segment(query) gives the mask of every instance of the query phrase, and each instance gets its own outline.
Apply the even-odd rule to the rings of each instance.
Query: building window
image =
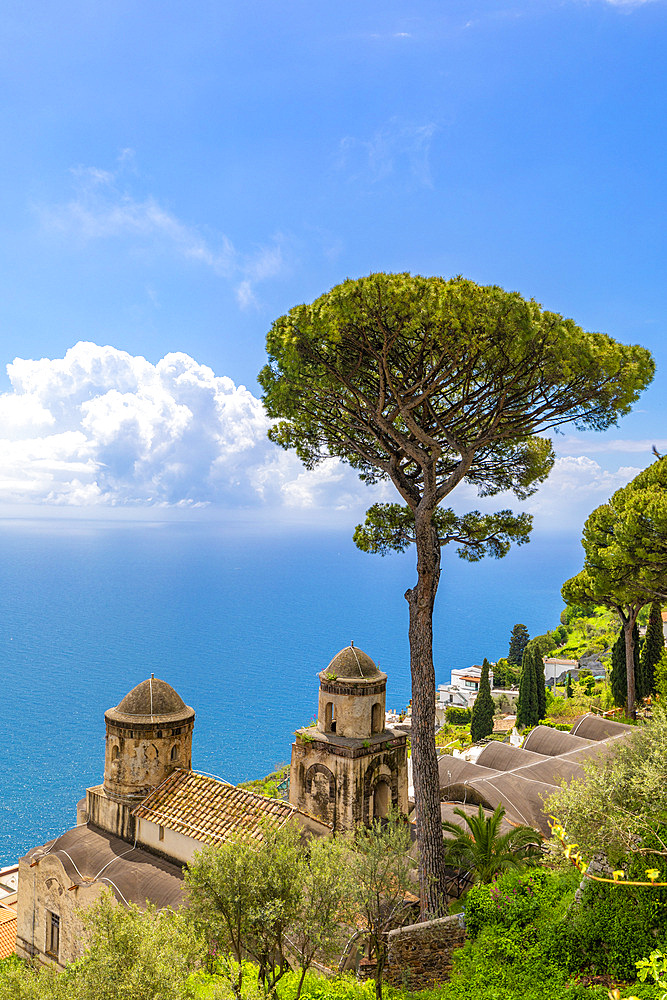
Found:
[[[158,837],[159,841],[163,841],[164,839],[164,834],[165,830],[164,826],[160,825],[158,827]]]
[[[111,760],[114,761],[118,759],[119,755],[119,749],[118,745],[114,745],[112,748],[111,755]]]
[[[178,757],[178,746],[174,745],[171,750],[171,760],[172,762],[177,761]]]
[[[382,707],[381,703],[375,703],[372,707],[372,712],[371,731],[373,734],[381,732],[383,728]]]
[[[325,711],[325,731],[327,732],[336,733],[335,708],[333,703],[330,702],[326,704]]]
[[[59,950],[59,935],[60,919],[58,914],[47,911],[47,920],[46,931],[47,935],[46,950],[48,954],[58,958]]]

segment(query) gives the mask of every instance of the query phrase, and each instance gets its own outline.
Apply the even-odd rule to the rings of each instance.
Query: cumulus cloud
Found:
[[[536,526],[547,528],[571,527],[582,523],[594,508],[606,502],[614,491],[630,482],[648,463],[638,466],[625,465],[613,470],[606,469],[588,455],[558,457],[549,477],[538,493],[525,504],[525,508],[534,515]]]
[[[42,206],[37,210],[43,226],[51,233],[85,242],[123,238],[133,245],[166,251],[210,269],[234,284],[238,301],[242,308],[256,304],[255,288],[258,283],[278,275],[286,269],[286,240],[282,234],[277,234],[266,244],[244,251],[239,250],[225,234],[213,233],[183,222],[152,195],[138,196],[132,192],[125,179],[128,172],[136,175],[132,150],[124,150],[119,158],[117,170],[109,171],[94,167],[81,167],[72,171],[75,189],[73,197],[67,202],[53,206]]]
[[[351,525],[372,502],[398,500],[391,484],[364,487],[353,470],[336,459],[327,459],[310,472],[293,455],[272,445],[266,436],[270,423],[257,396],[184,353],[170,353],[156,363],[111,347],[80,341],[61,358],[32,360],[18,358],[6,366],[12,390],[0,395],[0,502],[7,504],[40,504],[60,506],[195,508],[214,504],[227,510],[252,508],[301,516],[347,511]],[[548,482],[526,504],[518,505],[513,495],[480,501],[474,489],[462,484],[446,502],[461,510],[476,508],[524,507],[534,513],[536,528],[578,527],[590,511],[640,471],[633,463],[607,470],[588,454],[560,454]],[[607,451],[642,452],[644,442],[606,442]]]
[[[269,421],[260,402],[251,392],[182,353],[168,354],[156,364],[113,348],[80,341],[60,359],[14,360],[7,368],[12,390],[0,396],[0,500],[7,502],[37,502],[62,505],[156,505],[193,506],[213,503],[242,507],[264,504],[278,507],[311,508],[321,503],[343,506],[357,502],[365,491],[352,471],[333,459],[309,474],[295,457],[276,449],[266,438]]]

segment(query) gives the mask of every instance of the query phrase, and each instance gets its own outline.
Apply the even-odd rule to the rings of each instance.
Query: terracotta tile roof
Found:
[[[17,897],[15,893],[4,898],[0,907],[0,959],[6,958],[15,952],[17,928],[16,899]]]
[[[262,823],[267,822],[273,827],[280,826],[299,809],[281,800],[268,798],[189,770],[177,769],[133,810],[134,815],[208,844],[220,843],[233,836],[259,842],[262,838]]]

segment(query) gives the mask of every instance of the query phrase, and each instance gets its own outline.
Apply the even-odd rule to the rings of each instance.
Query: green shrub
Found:
[[[596,974],[608,974],[615,978],[634,981],[636,974],[635,963],[657,949],[667,951],[667,890],[653,887],[602,883],[587,879],[580,904],[573,906],[565,920],[553,926],[549,933],[549,949],[561,966],[570,971],[588,970]],[[648,863],[645,855],[636,854],[628,867],[628,879],[645,880],[645,869],[650,866],[662,871],[659,880],[667,882],[667,859],[656,860],[654,855]]]
[[[572,888],[572,876],[553,873],[541,868],[533,868],[526,872],[508,871],[491,884],[473,886],[466,895],[465,910],[466,927],[473,937],[479,934],[483,926],[497,925],[508,928],[513,925],[524,926],[533,921],[544,907],[552,908],[561,897]]]
[[[471,722],[472,714],[472,710],[469,708],[464,708],[454,705],[446,707],[445,715],[447,723],[455,725],[465,725]]]

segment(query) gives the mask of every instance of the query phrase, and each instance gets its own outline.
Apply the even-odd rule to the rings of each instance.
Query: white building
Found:
[[[465,708],[472,707],[479,689],[482,667],[478,665],[451,671],[451,681],[449,685],[438,685],[438,695],[436,707],[444,711],[449,706],[455,706]],[[493,671],[489,669],[489,681],[493,688]]]

